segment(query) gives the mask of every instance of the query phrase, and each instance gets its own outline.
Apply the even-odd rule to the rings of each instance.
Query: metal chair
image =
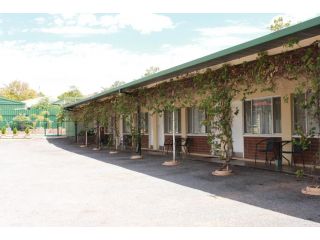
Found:
[[[305,162],[303,157],[302,156],[304,151],[300,145],[298,144],[294,144],[294,141],[290,141],[290,142],[287,143],[292,143],[291,145],[291,147],[292,145],[291,150],[286,150],[281,152],[284,154],[292,154],[292,160],[293,160],[292,162],[294,166],[296,165],[294,159],[294,155],[299,155],[301,161],[302,159],[303,167],[304,169],[305,167]],[[290,160],[288,159],[284,156],[283,156],[288,162]]]
[[[189,148],[190,148],[192,142],[190,141],[193,139],[189,138],[183,138],[182,141],[181,146],[184,151],[184,153],[189,154],[190,152]]]
[[[172,149],[173,143],[172,139],[170,138],[171,139],[166,139],[164,143],[163,154],[166,150],[166,154],[168,154],[169,149]]]
[[[274,138],[266,138],[256,143],[255,154],[255,166],[256,164],[256,163],[259,151],[261,153],[265,153],[265,164],[269,163],[271,166],[271,161],[276,159],[277,155],[277,145],[278,145]],[[268,157],[268,153],[273,153],[273,158],[269,160]],[[263,143],[264,145],[265,146],[261,146]],[[260,147],[259,146],[260,144]]]

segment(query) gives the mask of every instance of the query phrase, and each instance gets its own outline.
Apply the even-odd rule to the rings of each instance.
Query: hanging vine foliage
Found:
[[[112,96],[99,104],[93,102],[74,112],[74,115],[81,121],[87,123],[97,118],[105,124],[107,116],[115,116],[119,117],[120,115],[133,116],[136,112],[138,106],[145,106],[151,113],[161,113],[166,110],[172,111],[180,108],[196,106],[200,108],[206,112],[206,118],[204,123],[210,130],[208,134],[209,139],[209,143],[213,145],[215,151],[222,159],[226,160],[226,168],[232,156],[232,119],[238,113],[238,109],[232,109],[232,102],[236,97],[244,99],[249,95],[259,91],[276,91],[278,80],[285,79],[292,81],[306,79],[301,85],[302,90],[309,86],[315,95],[310,101],[310,106],[313,106],[320,102],[315,96],[320,92],[319,67],[320,63],[318,42],[312,43],[312,45],[294,50],[289,48],[287,52],[270,56],[265,52],[259,53],[255,61],[247,62],[237,65],[224,65],[220,68],[215,70],[208,69],[203,73],[197,73],[193,76],[186,76],[159,83],[149,88],[145,87],[131,90],[130,93],[123,93]],[[320,119],[320,111],[316,111],[315,116]],[[290,48],[296,45],[294,44],[290,44]]]

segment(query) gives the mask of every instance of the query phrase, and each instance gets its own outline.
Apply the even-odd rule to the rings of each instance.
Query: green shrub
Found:
[[[13,134],[16,135],[18,131],[16,127],[13,129]]]
[[[30,127],[28,128],[32,127],[32,123],[29,117],[28,117],[24,115],[20,114],[15,117],[14,116],[13,122],[11,126],[12,128],[16,128],[21,131],[23,131],[26,129],[24,128]]]
[[[296,176],[297,179],[300,180],[302,179],[304,175],[304,171],[301,169],[300,169],[295,172]]]
[[[7,128],[3,127],[1,129],[1,134],[4,135],[6,134],[6,129]]]
[[[26,127],[25,130],[25,134],[28,134],[26,135],[30,134],[30,130],[29,127]]]

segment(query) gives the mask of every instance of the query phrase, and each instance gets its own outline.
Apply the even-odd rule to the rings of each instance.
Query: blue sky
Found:
[[[274,18],[283,14],[278,13],[270,14],[158,14],[29,14],[7,14],[0,14],[0,57],[1,69],[0,73],[1,85],[5,84],[15,79],[28,82],[30,86],[50,96],[54,96],[66,90],[73,85],[77,86],[86,94],[97,92],[119,80],[128,82],[140,77],[149,66],[158,66],[162,70],[255,38],[270,33],[268,28]],[[294,23],[316,16],[313,14],[285,15],[283,16]]]

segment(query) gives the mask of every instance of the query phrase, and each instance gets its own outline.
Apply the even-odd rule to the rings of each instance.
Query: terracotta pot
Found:
[[[307,186],[307,187],[301,190],[301,191],[303,194],[312,195],[320,196],[320,186],[316,186],[310,185],[312,186]]]
[[[165,162],[161,164],[164,166],[175,166],[179,165],[179,162],[177,161],[170,160],[169,161],[165,161]]]
[[[217,176],[228,176],[232,174],[232,170],[228,169],[230,170],[216,170],[212,172],[212,175]]]
[[[139,160],[143,159],[143,156],[141,155],[134,155],[129,158],[132,160]]]

